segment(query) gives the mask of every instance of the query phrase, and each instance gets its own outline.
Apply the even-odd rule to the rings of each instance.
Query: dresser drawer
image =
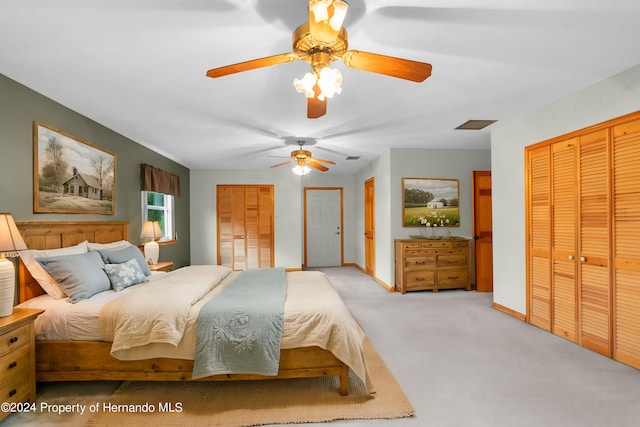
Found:
[[[408,242],[403,244],[403,248],[406,250],[418,249],[422,248],[421,243]]]
[[[435,271],[412,271],[410,272],[406,272],[406,286],[407,290],[415,289],[419,289],[432,288],[435,284]]]
[[[413,257],[409,257],[405,258],[405,271],[412,271],[422,269],[426,267],[433,267],[436,262],[436,256],[415,256]]]
[[[439,255],[437,258],[437,264],[439,267],[456,266],[467,266],[467,255]]]
[[[23,381],[27,381],[29,376],[31,364],[31,346],[23,346],[12,352],[7,354],[0,358],[0,388],[5,383],[15,377],[19,377],[23,378]]]
[[[31,390],[31,383],[29,380],[29,370],[23,375],[19,375],[13,376],[0,383],[0,402],[22,402],[30,400]],[[8,414],[0,413],[0,416]]]
[[[468,283],[468,273],[467,269],[458,268],[454,269],[441,269],[437,271],[438,285],[439,288],[453,287],[457,287]]]
[[[1,357],[17,348],[30,343],[30,326],[31,325],[27,324],[6,333],[0,336],[0,357]]]

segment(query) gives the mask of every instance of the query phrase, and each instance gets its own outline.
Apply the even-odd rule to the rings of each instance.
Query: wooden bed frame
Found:
[[[36,341],[36,380],[40,382],[70,381],[118,380],[171,381],[191,381],[193,360],[171,359],[163,358],[134,361],[123,361],[113,358],[110,354],[111,343],[97,341],[93,342],[75,341]],[[117,221],[71,222],[52,221],[47,222],[35,221],[31,222],[18,222],[17,225],[29,249],[53,249],[74,245],[86,240],[97,243],[107,243],[120,240],[127,240],[127,222]],[[349,382],[349,368],[331,353],[318,347],[306,347],[281,350],[280,368],[277,377],[243,374],[215,375],[197,381],[217,381],[320,377],[325,376],[340,376],[339,393],[344,396],[348,394]],[[43,294],[43,290],[20,260],[19,267],[19,298],[22,302]]]

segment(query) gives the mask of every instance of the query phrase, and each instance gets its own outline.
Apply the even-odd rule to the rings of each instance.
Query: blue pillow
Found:
[[[103,291],[109,290],[111,286],[110,282],[103,268],[104,264],[100,255],[94,252],[87,252],[89,253],[41,258],[35,259],[51,277],[58,283],[62,290],[69,299],[70,302],[75,303]]]
[[[130,246],[126,248],[117,250],[100,249],[95,252],[99,252],[104,264],[119,264],[124,263],[132,259],[136,259],[143,272],[146,276],[150,276],[151,272],[142,252],[136,246]]]
[[[139,262],[134,258],[133,258],[126,262],[118,264],[105,264],[104,269],[111,283],[112,288],[117,292],[119,292],[128,287],[134,285],[148,281],[140,266]]]

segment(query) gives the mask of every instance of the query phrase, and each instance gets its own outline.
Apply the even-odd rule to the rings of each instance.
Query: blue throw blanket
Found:
[[[218,374],[245,373],[275,376],[278,372],[284,312],[284,303],[287,292],[286,273],[283,267],[273,269],[253,269],[245,271],[230,283],[216,296],[205,304],[200,311],[198,320],[193,375],[193,379]]]

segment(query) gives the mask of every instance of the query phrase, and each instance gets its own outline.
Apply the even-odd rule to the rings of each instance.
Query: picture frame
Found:
[[[404,227],[460,227],[459,199],[459,179],[433,178],[402,178],[402,218]]]
[[[115,214],[116,162],[116,154],[89,142],[40,122],[33,121],[33,213],[101,214],[110,215]]]

